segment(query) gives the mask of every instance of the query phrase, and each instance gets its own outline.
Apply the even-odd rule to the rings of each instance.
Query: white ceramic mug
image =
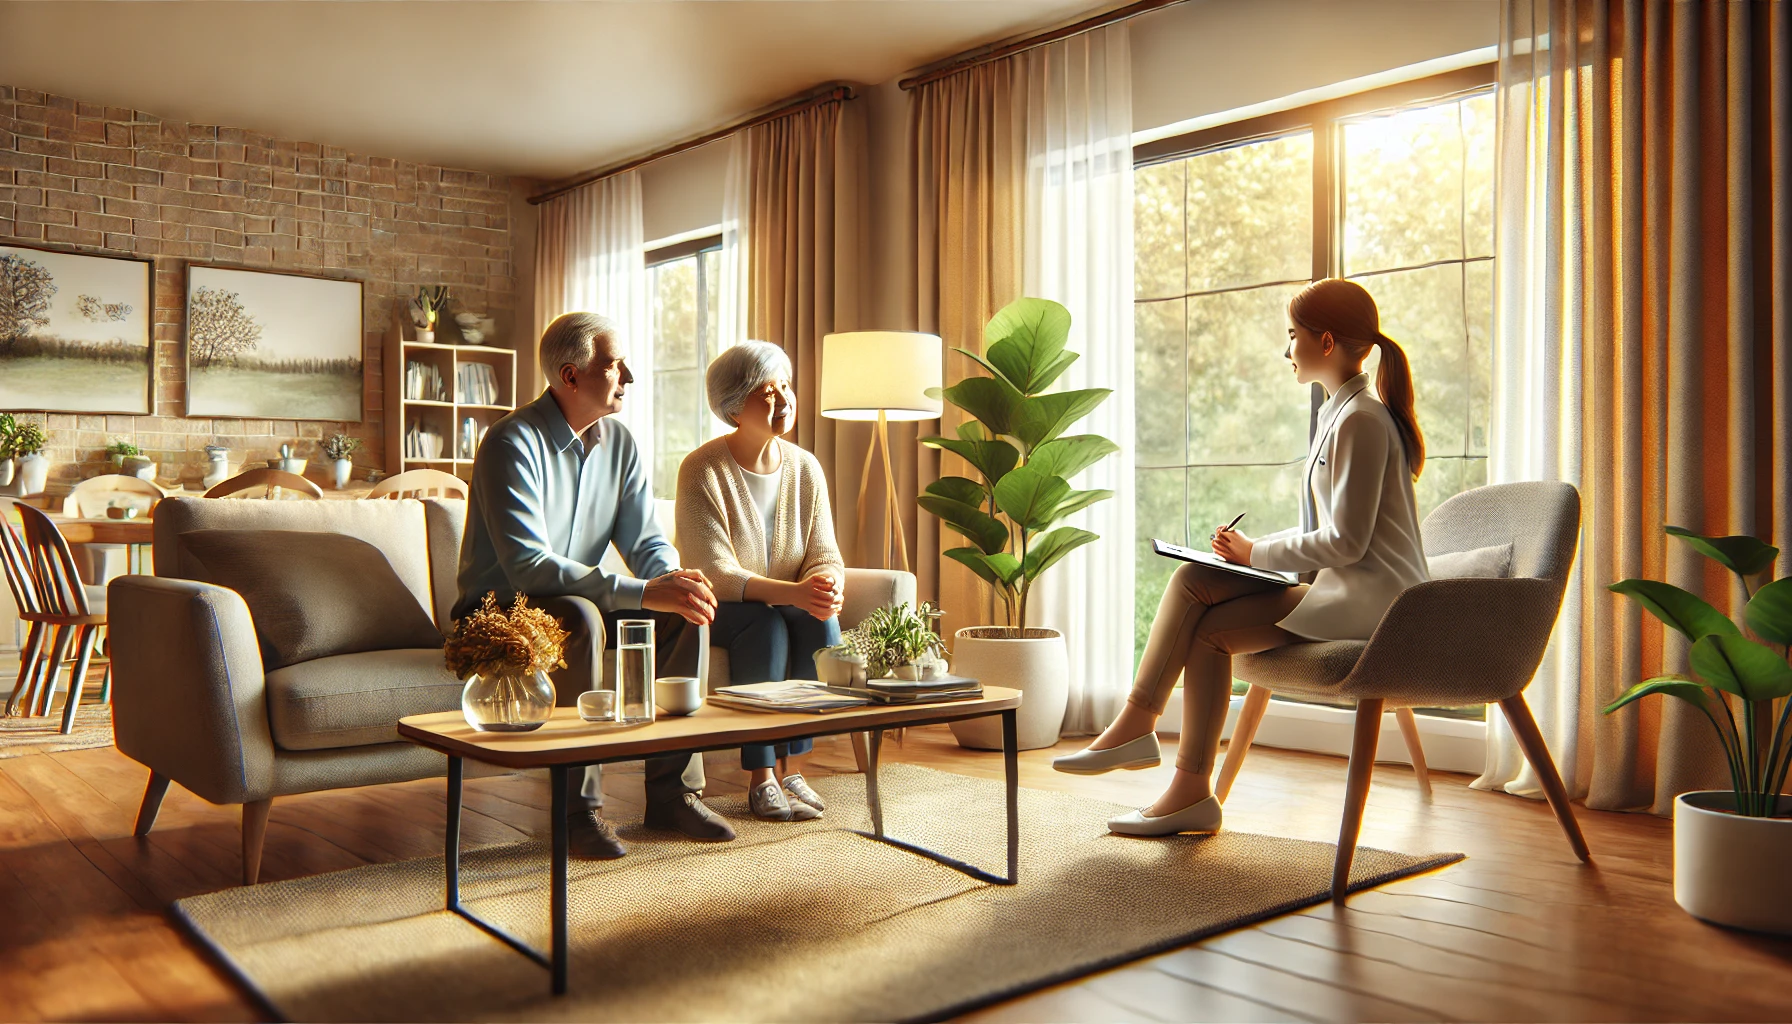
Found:
[[[675,716],[689,715],[701,707],[703,700],[700,679],[693,677],[661,677],[655,680],[655,702],[659,709],[668,715]]]

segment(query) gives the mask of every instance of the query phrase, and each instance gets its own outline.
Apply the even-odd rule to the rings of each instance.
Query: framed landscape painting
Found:
[[[0,242],[0,410],[136,414],[151,413],[153,360],[151,284],[152,260],[90,255]]]
[[[196,265],[189,268],[187,296],[187,412],[188,416],[360,421],[363,417],[363,315],[362,282],[264,271]]]

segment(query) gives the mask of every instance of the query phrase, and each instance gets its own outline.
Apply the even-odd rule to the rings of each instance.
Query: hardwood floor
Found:
[[[1361,842],[1411,852],[1460,850],[1468,861],[1353,897],[1346,908],[1319,906],[987,1009],[976,1020],[1785,1020],[1791,1013],[1792,942],[1738,934],[1699,923],[1672,904],[1670,824],[1662,819],[1578,810],[1596,863],[1578,864],[1544,803],[1468,790],[1465,776],[1434,773],[1435,796],[1424,801],[1409,770],[1383,765],[1370,792]],[[163,915],[172,900],[237,884],[239,809],[214,807],[173,786],[150,837],[130,835],[148,772],[111,748],[0,759],[0,1016],[9,1019],[254,1020],[259,1012]],[[273,805],[262,870],[267,881],[438,853],[442,827],[441,781],[284,797]],[[1228,827],[1326,841],[1336,838],[1345,777],[1342,759],[1260,749],[1253,751],[1227,802]],[[500,777],[469,781],[464,830],[468,843],[512,841],[545,825],[547,793],[541,778]],[[1171,769],[1166,768],[1089,778],[1054,773],[1049,758],[1080,744],[1022,754],[1022,784],[1142,805],[1155,795]],[[962,751],[943,727],[910,730],[903,744],[886,743],[886,757],[975,776],[1000,778],[1000,755]],[[810,773],[851,769],[851,751],[842,740],[823,740],[810,760]],[[606,784],[615,805],[640,806],[640,775],[611,773]],[[745,777],[726,756],[711,759],[711,787],[738,790]]]

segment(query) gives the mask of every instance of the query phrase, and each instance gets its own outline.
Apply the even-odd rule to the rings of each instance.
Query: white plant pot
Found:
[[[131,456],[124,459],[121,471],[126,475],[149,481],[153,481],[156,475],[156,463],[147,457],[139,456]]]
[[[15,464],[12,456],[0,460],[0,489],[9,486],[13,481],[15,474]]]
[[[416,332],[416,341],[420,343],[433,343],[435,339],[435,331],[432,329],[418,329]]]
[[[953,674],[979,680],[985,686],[999,686],[1023,691],[1023,701],[1017,712],[1018,748],[1023,750],[1047,747],[1057,743],[1067,703],[1069,669],[1067,648],[1062,634],[1054,630],[1029,628],[1025,638],[1000,636],[1014,631],[999,627],[968,627],[956,633],[952,664]],[[952,723],[951,728],[961,746],[976,749],[1002,749],[1001,716]]]
[[[1735,795],[1728,791],[1700,791],[1681,794],[1674,803],[1674,893],[1676,902],[1690,914],[1711,923],[1781,935],[1792,935],[1792,873],[1786,870],[1792,856],[1792,796],[1779,796],[1778,818],[1745,817],[1731,812]]]
[[[337,459],[332,461],[333,481],[333,487],[337,490],[342,490],[348,487],[352,475],[353,463],[351,459]]]
[[[39,452],[17,458],[15,489],[19,496],[39,494],[45,490],[51,462]]]

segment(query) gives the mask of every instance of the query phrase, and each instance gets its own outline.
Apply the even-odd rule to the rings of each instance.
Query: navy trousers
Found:
[[[773,606],[758,602],[721,602],[710,632],[710,644],[729,650],[730,684],[817,678],[813,658],[816,651],[840,643],[841,633],[837,619],[817,620],[805,610],[794,606]],[[747,770],[773,768],[777,758],[805,753],[812,749],[812,740],[802,739],[783,744],[748,745],[741,749],[741,767]]]

